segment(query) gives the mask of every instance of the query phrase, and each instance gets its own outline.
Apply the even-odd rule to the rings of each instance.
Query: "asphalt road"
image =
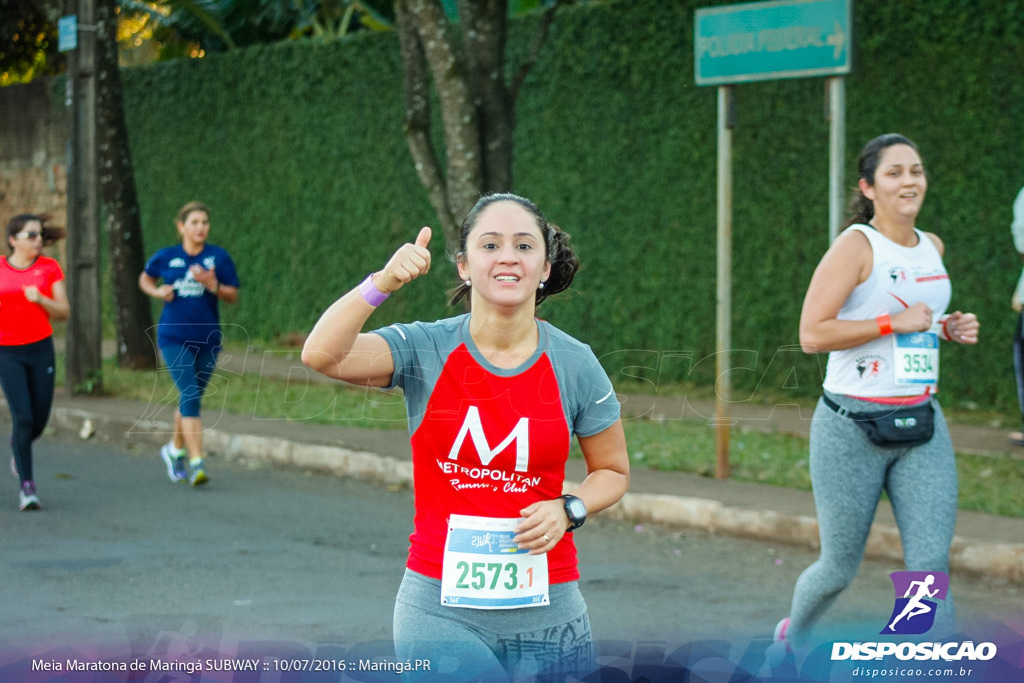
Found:
[[[411,491],[305,471],[248,465],[219,458],[207,461],[212,482],[200,489],[169,482],[153,448],[47,436],[36,443],[36,481],[43,510],[18,513],[16,486],[4,462],[0,502],[0,680],[5,653],[130,651],[139,654],[209,651],[240,653],[255,642],[266,652],[316,653],[336,646],[380,648],[390,639],[393,599],[402,574],[413,508]],[[643,643],[688,643],[718,638],[740,643],[769,637],[777,620],[786,614],[794,581],[815,556],[801,549],[606,519],[597,516],[577,533],[582,579],[596,641],[638,647]],[[893,592],[887,574],[902,567],[869,560],[820,625],[822,637],[874,638],[893,606]],[[990,580],[953,577],[961,624],[1024,623],[1022,587]]]

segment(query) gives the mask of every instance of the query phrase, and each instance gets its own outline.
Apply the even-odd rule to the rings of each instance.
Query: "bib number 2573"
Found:
[[[446,606],[482,609],[512,609],[549,604],[548,587],[547,555],[532,556],[512,542],[519,519],[503,519],[456,515],[450,517],[443,561],[441,603]]]

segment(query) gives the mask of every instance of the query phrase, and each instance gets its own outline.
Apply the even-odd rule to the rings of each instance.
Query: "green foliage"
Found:
[[[404,102],[397,39],[393,34],[363,34],[344,42],[306,41],[248,48],[210,57],[130,69],[125,73],[126,103],[148,251],[175,241],[172,217],[184,202],[199,198],[212,206],[213,240],[233,253],[243,282],[241,303],[221,309],[237,341],[273,340],[286,333],[308,331],[324,309],[435,218],[413,168],[403,135]],[[592,345],[615,380],[633,378],[655,390],[673,381],[715,385],[716,213],[716,89],[695,87],[693,73],[693,18],[696,8],[725,2],[636,0],[562,8],[517,104],[515,191],[535,199],[550,219],[572,234],[583,266],[571,291],[545,302],[539,314]],[[945,345],[942,401],[1008,410],[1016,403],[1009,355],[1015,316],[1008,303],[1021,266],[1009,239],[1010,208],[1024,174],[1024,2],[941,0],[919,4],[861,0],[854,4],[855,71],[847,78],[847,182],[853,187],[856,155],[868,138],[895,130],[916,140],[929,171],[930,191],[918,225],[942,236],[954,287],[953,308],[978,313],[984,341],[974,349]],[[828,129],[821,78],[737,85],[738,125],[734,132],[733,320],[732,399],[803,398],[819,393],[825,358],[799,352],[797,330],[804,290],[828,242]],[[439,239],[433,240],[435,266],[427,277],[393,297],[373,316],[370,326],[449,315],[443,292],[456,280]],[[514,22],[509,38],[510,70],[526,54],[539,17],[533,12]]]
[[[84,380],[72,388],[72,393],[76,394],[95,395],[101,395],[103,392],[103,374],[102,370],[95,370],[89,372]]]
[[[180,58],[195,44],[208,53],[222,52],[229,49],[308,37],[330,40],[343,37],[354,31],[363,30],[381,31],[390,30],[394,18],[392,4],[386,0],[291,0],[285,3],[278,0],[120,0],[123,10],[134,15],[148,16],[156,26],[154,37],[160,44],[160,58]]]
[[[65,68],[66,59],[58,50],[58,19],[61,15],[60,4],[52,0],[0,0],[0,86],[29,82],[40,76],[61,73]]]
[[[150,251],[176,240],[173,219],[180,205],[197,198],[211,205],[211,242],[225,246],[236,260],[243,286],[240,306],[221,306],[223,316],[243,338],[271,340],[285,333],[310,330],[320,312],[368,272],[381,266],[399,243],[414,239],[418,226],[432,222],[429,205],[419,188],[401,132],[402,92],[395,37],[371,40],[356,38],[356,50],[341,43],[289,43],[257,47],[217,58],[160,64],[127,72],[132,103],[128,111],[147,244]],[[443,254],[436,254],[442,266],[381,309],[374,323],[444,314],[436,292],[454,275],[443,266]]]

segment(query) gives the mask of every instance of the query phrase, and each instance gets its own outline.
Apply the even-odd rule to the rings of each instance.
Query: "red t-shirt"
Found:
[[[571,435],[563,411],[557,379],[547,354],[542,354],[531,367],[514,377],[501,377],[487,371],[473,357],[465,345],[460,345],[447,359],[427,405],[423,421],[412,437],[414,480],[418,494],[416,501],[416,529],[412,536],[408,568],[439,580],[448,518],[451,513],[486,517],[519,518],[521,510],[536,501],[554,499],[561,495]],[[548,553],[551,584],[577,580],[576,551],[570,536]]]
[[[63,272],[57,260],[44,256],[39,256],[31,266],[25,269],[18,269],[10,264],[7,257],[0,257],[0,346],[12,346],[29,344],[49,337],[53,333],[48,312],[41,304],[31,302],[25,297],[24,288],[35,285],[43,296],[53,298],[53,284],[64,279]]]

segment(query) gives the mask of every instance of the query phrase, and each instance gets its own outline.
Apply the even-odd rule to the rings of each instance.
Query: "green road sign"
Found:
[[[697,9],[694,33],[695,55],[695,76],[697,85],[718,85],[754,81],[804,77],[841,75],[849,73],[851,66],[851,0],[779,0]]]

